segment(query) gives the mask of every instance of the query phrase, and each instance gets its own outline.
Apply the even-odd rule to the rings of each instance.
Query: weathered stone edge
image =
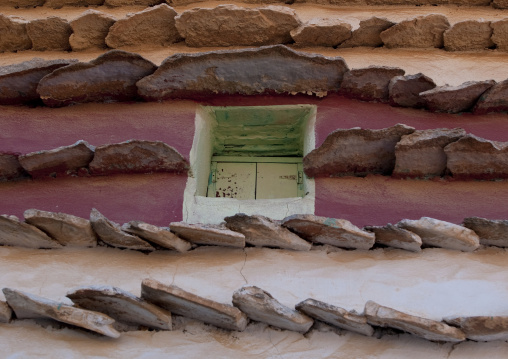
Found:
[[[480,246],[479,246],[473,250],[477,250],[478,248],[487,247],[501,247],[505,244],[492,244],[484,242],[480,242]],[[100,237],[96,232],[97,231],[93,230],[97,238],[99,238],[98,241],[99,245],[106,246],[108,246],[115,247],[113,246],[104,242],[100,240]],[[373,250],[377,249],[381,247],[388,247],[387,245],[382,245],[380,246],[376,240],[376,245],[375,245],[369,250]],[[154,248],[154,250],[169,250],[161,247],[156,247],[158,248]],[[203,246],[204,245],[200,245],[194,244],[191,250],[201,246]],[[54,238],[49,234],[47,234],[50,238],[57,242],[58,242],[58,240]],[[27,225],[37,227],[26,222],[19,222]],[[481,237],[481,235],[476,233],[473,229],[469,229],[476,234],[480,237]],[[283,221],[278,225],[282,227],[283,227]],[[143,251],[143,249],[129,249],[132,250],[138,250]],[[463,224],[461,224],[462,227],[469,228]],[[414,233],[414,232],[408,229],[405,229],[412,233]],[[335,220],[335,219],[330,218],[330,220],[336,221]],[[334,247],[334,246],[326,244],[328,245],[326,246]],[[400,248],[396,247],[400,250],[405,250]],[[130,233],[124,232],[128,235]],[[455,250],[453,249],[446,249],[449,250]],[[466,219],[469,218],[468,216]],[[219,246],[221,245],[216,245]],[[226,247],[228,246],[223,246]],[[336,247],[339,248],[341,247]],[[277,249],[280,250],[282,249]],[[93,225],[92,228],[93,229]]]

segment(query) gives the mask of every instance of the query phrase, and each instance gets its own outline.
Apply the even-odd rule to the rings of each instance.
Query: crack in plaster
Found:
[[[277,356],[282,358],[281,354],[278,349],[276,345],[273,343],[271,335],[271,329],[268,328],[269,332],[268,333],[268,337],[270,342],[272,346],[275,350],[277,354]]]
[[[448,353],[446,358],[449,359],[452,353],[460,343],[456,343],[452,344],[451,348]]]
[[[242,266],[239,272],[240,274],[243,278],[245,282],[245,284],[248,284],[248,280],[246,278],[243,273],[243,270],[245,267],[247,259],[247,253],[245,248],[242,249],[242,250],[244,254],[244,261]]]

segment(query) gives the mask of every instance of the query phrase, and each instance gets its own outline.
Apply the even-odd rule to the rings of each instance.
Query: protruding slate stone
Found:
[[[142,298],[156,305],[172,312],[172,313],[199,320],[217,327],[230,330],[241,331],[245,330],[247,323],[247,316],[235,307],[210,300],[185,291],[178,287],[173,285],[166,285],[151,279],[144,279],[141,286]]]
[[[234,231],[242,233],[245,237],[245,242],[255,246],[262,246],[307,251],[311,249],[312,245],[308,242],[281,226],[279,222],[263,216],[257,215],[250,216],[242,213],[225,218],[226,223],[226,227]]]
[[[15,7],[20,8],[28,8],[32,7],[41,6],[44,4],[46,0],[4,0],[2,3],[3,5]]]
[[[381,41],[380,33],[394,25],[394,23],[384,18],[374,17],[364,20],[360,21],[359,28],[353,31],[350,38],[339,45],[339,48],[356,47],[364,46],[365,47],[376,47],[384,45],[382,39]]]
[[[425,106],[425,101],[420,97],[420,93],[426,91],[430,90],[436,87],[436,85],[432,79],[420,73],[414,75],[396,76],[391,79],[388,87],[389,93],[389,101],[392,106],[410,107],[417,108],[421,108]]]
[[[492,29],[489,22],[470,20],[466,20],[455,24],[449,29],[444,32],[444,48],[448,51],[478,51],[490,48],[495,44],[491,41]]]
[[[67,295],[73,302],[81,308],[104,313],[119,322],[131,326],[142,326],[150,328],[166,330],[171,330],[172,326],[171,313],[134,295],[119,288],[110,286],[85,286],[71,291]]]
[[[388,87],[392,77],[404,75],[405,71],[399,68],[380,66],[370,66],[370,67],[359,69],[354,69],[344,75],[340,90],[343,94],[349,97],[365,101],[387,101],[389,97],[389,91]]]
[[[77,6],[86,7],[91,5],[94,6],[98,6],[103,4],[105,0],[45,0],[45,7],[53,8],[55,9],[59,9],[65,6]]]
[[[375,239],[374,234],[364,231],[357,227],[347,220],[331,218],[321,217],[309,214],[298,214],[287,217],[282,220],[282,225],[303,238],[312,242],[322,243],[344,248],[365,249],[369,249],[374,245]]]
[[[19,162],[17,154],[0,153],[0,182],[21,179],[29,176],[24,172],[22,167]]]
[[[374,332],[373,327],[367,323],[367,319],[364,315],[360,315],[353,311],[348,311],[342,308],[309,298],[299,303],[295,307],[296,309],[313,318],[343,329],[344,329],[368,336],[372,336]]]
[[[277,45],[252,49],[230,50],[193,54],[176,54],[166,59],[153,75],[148,76],[137,83],[140,95],[145,99],[155,101],[173,98],[221,94],[239,94],[250,95],[266,93],[280,93],[293,94],[300,93],[324,95],[329,91],[337,91],[344,74],[349,69],[341,57],[331,58],[315,54],[311,55],[294,51],[283,45]]]
[[[453,129],[440,129],[418,130],[411,134],[402,136],[401,141],[397,143],[395,150],[396,160],[395,167],[393,173],[394,177],[428,178],[445,175],[447,164],[447,157],[444,151],[444,147],[466,135],[466,130],[459,128]]]
[[[508,220],[491,220],[483,218],[477,217],[469,217],[464,219],[462,224],[463,226],[472,230],[479,236],[480,240],[480,244],[489,246],[508,247]]]
[[[24,212],[24,217],[26,222],[38,228],[48,234],[62,245],[74,247],[95,247],[97,244],[97,239],[91,225],[89,220],[71,215],[62,213],[49,212],[35,209],[29,209]]]
[[[447,166],[454,178],[461,179],[480,179],[487,180],[491,179],[508,178],[508,142],[503,142],[491,141],[468,134],[457,141],[448,145],[444,149],[447,156]]]
[[[37,87],[41,79],[55,70],[61,67],[77,62],[77,60],[45,60],[38,58],[16,64],[0,67],[0,105],[35,104],[40,103],[40,97],[37,91]]]
[[[174,9],[165,4],[162,4],[137,13],[127,15],[127,17],[119,20],[111,27],[105,40],[107,45],[112,48],[119,48],[127,46],[154,45],[157,46],[167,46],[171,44],[182,40],[175,25],[175,17],[177,14]]]
[[[139,221],[132,221],[123,225],[122,228],[125,232],[136,235],[152,243],[154,243],[162,247],[180,252],[185,252],[192,248],[190,243],[180,238],[171,232],[170,232],[169,228],[164,228]]]
[[[176,17],[176,26],[188,46],[194,47],[225,46],[257,46],[290,43],[291,39],[290,31],[298,27],[301,23],[293,9],[280,6],[270,6],[252,9],[240,7],[233,5],[220,5],[212,9],[204,8],[197,8],[185,11]]]
[[[397,226],[415,233],[420,237],[424,245],[459,250],[467,252],[471,252],[478,248],[480,244],[478,235],[471,230],[455,224],[427,217],[423,217],[418,220],[410,220],[406,219],[399,222]]]
[[[508,112],[508,79],[503,81],[495,84],[489,89],[482,94],[476,104],[473,110],[475,114],[485,114],[495,112]]]
[[[45,19],[38,19],[30,21],[27,25],[27,32],[33,44],[32,49],[36,51],[67,51],[71,49],[69,41],[69,38],[72,33],[72,29],[69,23],[65,20],[58,17],[52,16]]]
[[[112,50],[87,63],[78,63],[54,71],[40,81],[37,91],[46,105],[51,106],[63,106],[76,103],[97,102],[132,101],[138,98],[137,93],[136,82],[142,78],[153,73],[157,66],[139,55],[119,50]]]
[[[390,327],[405,331],[417,336],[433,341],[454,342],[460,342],[465,340],[466,338],[463,332],[457,328],[448,325],[444,323],[407,314],[388,307],[382,306],[372,301],[368,301],[365,306],[365,314],[369,323],[373,325],[384,327]]]
[[[508,51],[508,19],[505,19],[491,23],[492,33],[491,40],[496,46],[497,50],[504,51]],[[503,0],[506,1],[506,8],[508,8],[508,0]]]
[[[84,12],[81,16],[70,22],[73,32],[69,40],[73,51],[80,51],[90,49],[102,49],[107,47],[105,41],[105,39],[108,34],[110,27],[115,23],[116,19],[111,16],[92,9]]]
[[[158,5],[165,1],[163,0],[105,0],[103,5],[110,7],[132,6],[143,6],[148,7]]]
[[[60,248],[61,246],[58,242],[49,237],[43,232],[37,228],[28,224],[19,221],[17,217],[14,216],[0,215],[0,245],[17,246],[36,249],[41,248],[51,249],[56,248]]]
[[[109,220],[98,211],[97,209],[93,208],[90,215],[90,220],[92,227],[99,238],[106,243],[114,247],[137,250],[153,251],[155,249],[150,244],[136,236],[131,235],[122,231],[120,225]]]
[[[444,321],[449,324],[460,328],[465,334],[468,339],[476,341],[493,341],[497,340],[504,341],[508,340],[508,316],[475,316],[471,317],[466,317],[446,318]]]
[[[363,229],[373,232],[375,235],[375,242],[386,246],[391,247],[417,252],[421,251],[422,240],[418,235],[412,232],[395,226],[389,223],[385,226],[368,226]]]
[[[339,176],[377,174],[391,175],[395,164],[395,146],[402,136],[414,132],[414,128],[400,124],[388,128],[375,130],[357,128],[347,129],[339,129],[329,134],[321,146],[313,150],[303,159],[304,170],[308,177]]]
[[[339,19],[319,18],[312,19],[295,29],[291,30],[290,34],[297,46],[322,46],[335,47],[351,37],[351,26],[350,24]]]
[[[0,323],[9,323],[12,317],[12,310],[6,302],[2,301],[0,301]]]
[[[406,47],[423,48],[440,48],[444,46],[443,33],[451,26],[445,16],[436,14],[431,14],[424,16],[420,16],[410,20],[403,21],[381,32],[380,36],[385,46],[389,48],[402,48]]]
[[[491,5],[493,7],[499,9],[508,9],[508,0],[492,0]]]
[[[108,175],[122,173],[137,173],[168,172],[185,173],[188,168],[188,162],[174,148],[162,142],[158,141],[131,140],[122,143],[99,146],[96,149],[94,158],[89,167],[92,173],[98,175]]]
[[[255,286],[246,286],[234,292],[233,297],[233,304],[237,307],[251,319],[265,323],[283,329],[304,333],[308,332],[314,321],[310,317],[281,304],[269,293]]]
[[[487,90],[493,86],[496,82],[492,80],[486,81],[470,81],[458,86],[442,86],[420,93],[420,97],[426,102],[426,106],[429,110],[437,112],[459,113],[472,110],[480,96]]]
[[[25,21],[1,14],[0,15],[0,53],[5,52],[11,52],[25,50],[32,48],[32,42],[29,37],[27,33],[26,26],[27,22]]]
[[[215,245],[242,248],[245,247],[245,236],[242,234],[220,226],[203,224],[191,224],[183,222],[171,222],[170,227],[171,231],[175,232],[178,236],[196,244],[203,245]]]
[[[22,166],[32,177],[36,178],[49,176],[54,177],[61,175],[77,175],[78,170],[89,165],[94,156],[94,147],[90,145],[85,141],[81,140],[72,145],[59,147],[51,150],[34,152],[19,156],[19,161]]]
[[[114,320],[106,315],[96,312],[80,309],[55,301],[27,293],[8,288],[3,288],[2,290],[10,307],[13,309],[18,319],[31,319],[48,318],[87,329],[106,336],[114,338],[118,338],[121,334],[113,328]]]

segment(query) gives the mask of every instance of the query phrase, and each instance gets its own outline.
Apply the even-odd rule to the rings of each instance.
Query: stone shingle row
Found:
[[[449,129],[443,128],[424,130],[417,130],[401,123],[391,127],[377,130],[356,128],[348,129],[339,129],[329,134],[323,143],[303,158],[304,172],[310,177],[365,176],[369,174],[378,174],[401,178],[423,178],[444,177],[462,180],[491,180],[508,178],[508,142],[491,141],[467,133],[462,128]]]
[[[440,321],[424,318],[400,311],[369,301],[365,305],[364,313],[359,313],[311,298],[305,300],[297,304],[294,309],[282,304],[269,293],[255,286],[245,286],[234,292],[232,298],[232,305],[217,302],[186,291],[174,285],[169,285],[150,279],[144,279],[141,285],[141,298],[116,287],[106,286],[85,286],[70,291],[66,296],[73,304],[67,304],[9,288],[2,288],[7,302],[0,302],[0,322],[9,323],[14,312],[16,319],[50,319],[82,328],[113,338],[119,338],[122,332],[147,328],[154,330],[172,330],[172,314],[189,318],[231,331],[244,331],[250,321],[262,322],[271,326],[304,334],[309,331],[316,321],[325,323],[340,329],[367,336],[371,336],[385,328],[394,328],[431,341],[459,343],[467,339],[477,341],[508,340],[508,316],[498,316],[450,317]]]
[[[300,94],[315,95],[321,97],[333,93],[364,101],[386,102],[394,106],[424,108],[437,112],[458,113],[471,111],[476,114],[508,111],[508,80],[466,82],[459,86],[436,86],[433,80],[422,74],[406,75],[404,70],[397,68],[378,66],[350,70],[342,57],[328,57],[296,51],[281,44],[250,49],[216,51],[191,54],[177,54],[169,57],[158,67],[139,55],[119,50],[112,50],[87,63],[70,60],[46,60],[35,59],[18,64],[0,67],[0,105],[25,104],[43,104],[55,107],[88,102],[132,101],[136,100],[159,101],[183,98],[199,99],[217,95]]]
[[[492,220],[476,217],[465,218],[461,226],[451,223],[427,217],[416,220],[405,219],[394,225],[357,227],[347,220],[309,215],[293,215],[278,221],[259,215],[236,214],[225,218],[225,222],[219,225],[173,222],[167,227],[160,227],[139,221],[131,221],[122,225],[111,221],[96,209],[92,209],[89,220],[68,214],[29,209],[24,212],[25,221],[21,222],[16,216],[0,215],[0,245],[17,246],[32,248],[59,248],[63,246],[80,247],[110,246],[116,248],[147,251],[163,249],[185,252],[202,245],[223,246],[237,248],[251,246],[287,249],[301,251],[309,251],[313,245],[325,245],[339,248],[367,250],[377,247],[392,247],[420,253],[422,247],[434,247],[471,252],[482,246],[508,247],[508,220]]]
[[[65,176],[109,175],[127,173],[146,173],[161,172],[186,173],[188,169],[188,163],[181,154],[172,147],[162,142],[154,141],[131,140],[116,144],[103,145],[96,148],[81,140],[72,145],[60,147],[51,150],[39,151],[21,155],[6,153],[0,153],[0,181],[18,180],[29,178],[35,179],[44,178],[53,178]]]
[[[4,5],[16,7],[29,7],[44,6],[54,8],[60,8],[64,6],[97,6],[104,5],[109,7],[130,6],[152,6],[166,2],[171,5],[178,6],[201,2],[203,0],[4,0]],[[415,5],[419,6],[424,5],[447,5],[470,6],[492,6],[496,8],[508,8],[508,3],[504,0],[357,0],[353,1],[347,0],[296,0],[297,3],[325,4],[342,6],[361,5],[372,5],[376,6],[383,5]],[[255,3],[266,4],[267,2],[280,3],[288,3],[285,1],[247,0],[248,3]]]
[[[198,8],[178,13],[166,4],[159,4],[118,20],[112,16],[94,9],[88,10],[70,22],[56,16],[28,21],[15,17],[0,15],[0,53],[31,49],[39,51],[54,50],[63,51],[130,47],[135,46],[167,46],[184,40],[187,46],[196,47],[258,46],[295,43],[295,46],[355,47],[359,46],[397,48],[443,48],[449,51],[479,51],[489,49],[508,50],[508,19],[492,22],[488,21],[468,20],[451,25],[445,16],[436,14],[421,16],[395,23],[383,18],[374,17],[361,21],[358,28],[353,31],[350,23],[339,18],[316,18],[303,23],[292,8],[280,6],[268,6],[256,8],[245,8],[234,5],[220,5],[214,8]]]

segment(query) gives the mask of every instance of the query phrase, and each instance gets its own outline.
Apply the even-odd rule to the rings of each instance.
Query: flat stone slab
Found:
[[[11,321],[12,315],[12,310],[9,305],[5,302],[4,301],[0,301],[0,323],[8,323]]]
[[[486,180],[502,178],[508,178],[508,142],[503,142],[491,141],[469,134],[456,141],[446,146],[444,150],[447,156],[447,166],[454,178],[461,179],[473,179]]]
[[[72,33],[72,29],[67,20],[55,16],[51,16],[44,19],[38,19],[30,21],[27,25],[27,32],[32,42],[32,50],[39,51],[67,51],[71,50],[69,39]]]
[[[444,45],[443,33],[451,26],[445,16],[438,14],[431,14],[399,22],[381,33],[380,36],[385,46],[389,48],[403,48],[407,47],[422,48],[442,48]]]
[[[172,222],[170,225],[170,229],[180,237],[199,245],[213,245],[233,247],[241,248],[245,247],[245,236],[241,233],[236,232],[220,226],[204,224],[191,224],[184,222]]]
[[[478,235],[471,230],[455,224],[427,217],[423,217],[418,220],[410,220],[406,219],[399,222],[396,226],[416,233],[421,239],[423,244],[430,246],[464,251],[469,252],[476,250],[480,244]]]
[[[478,100],[473,110],[474,114],[485,114],[495,112],[508,112],[508,80],[505,80],[495,84],[482,94]]]
[[[366,232],[355,226],[348,220],[323,217],[308,214],[299,214],[287,217],[282,220],[282,226],[287,228],[301,237],[312,242],[322,243],[344,248],[363,249],[370,249],[374,244],[376,236],[372,233]]]
[[[72,175],[76,176],[81,168],[86,168],[92,160],[94,156],[94,147],[90,145],[85,141],[81,140],[72,145],[60,147],[50,150],[34,152],[19,156],[18,159],[25,171],[35,178],[48,177],[67,176]]]
[[[369,323],[373,325],[384,327],[392,327],[432,341],[453,342],[460,342],[466,339],[465,334],[459,329],[448,325],[444,323],[429,319],[419,317],[404,313],[388,307],[382,306],[372,301],[368,301],[365,306],[365,314]]]
[[[448,51],[479,51],[488,49],[494,46],[494,44],[491,38],[493,30],[492,29],[489,21],[466,20],[456,23],[449,29],[444,32],[444,48]]]
[[[185,11],[176,17],[176,26],[179,32],[185,39],[187,46],[195,47],[214,46],[258,46],[289,43],[291,39],[290,31],[298,27],[301,23],[293,9],[281,6],[269,6],[257,8],[247,8],[227,4],[229,5],[220,5],[212,9],[204,8],[197,8]]]
[[[267,292],[255,286],[246,286],[234,292],[233,297],[233,304],[237,307],[251,319],[265,323],[276,327],[301,333],[306,333],[314,323],[313,319],[295,310],[283,305],[275,299]]]
[[[56,9],[59,9],[65,6],[75,6],[86,7],[92,5],[98,6],[103,4],[105,0],[46,0],[44,6]]]
[[[45,60],[38,58],[16,64],[4,66],[0,67],[0,105],[36,104],[41,102],[37,89],[39,83],[42,78],[57,69],[77,62],[77,60]]]
[[[394,25],[394,23],[384,18],[375,17],[375,16],[368,19],[360,21],[359,28],[353,31],[351,37],[342,43],[337,47],[341,48],[352,47],[376,47],[384,45],[382,39],[381,41],[380,33]]]
[[[389,101],[392,106],[396,106],[418,108],[423,108],[427,103],[420,97],[420,93],[426,91],[430,90],[436,87],[436,85],[433,80],[421,73],[419,73],[414,75],[396,76],[391,79],[388,87],[389,95]]]
[[[89,220],[64,213],[58,213],[45,211],[34,209],[29,209],[24,212],[24,217],[26,222],[38,228],[48,234],[62,245],[72,247],[95,247],[97,244],[97,239],[95,233],[92,228]]]
[[[49,249],[60,248],[61,246],[59,243],[48,236],[44,232],[33,226],[23,222],[20,222],[17,217],[12,216],[0,215],[0,245],[17,246],[36,249],[41,248]]]
[[[368,336],[372,336],[374,332],[373,327],[367,323],[367,318],[363,315],[358,314],[353,311],[348,311],[342,308],[310,298],[298,303],[295,307],[296,309],[313,318],[324,322],[342,329],[348,330],[357,333]]]
[[[392,176],[399,178],[409,177],[412,178],[429,178],[439,176],[444,176],[447,168],[447,156],[444,150],[445,146],[460,139],[466,135],[466,130],[459,128],[451,129],[440,128],[436,129],[422,130],[417,130],[411,134],[402,136],[395,148],[396,161],[394,170]]]
[[[393,77],[404,75],[405,71],[399,68],[380,66],[370,66],[366,68],[354,69],[345,74],[341,85],[340,92],[346,96],[349,97],[365,101],[379,101],[386,102],[389,98],[389,84]]]
[[[186,173],[189,167],[187,162],[181,154],[174,148],[162,142],[158,141],[129,140],[121,143],[98,146],[95,151],[95,156],[89,166],[91,173],[97,175],[107,175],[125,173],[140,173],[167,172]]]
[[[202,321],[220,328],[237,331],[244,331],[247,325],[247,316],[235,307],[210,300],[185,291],[174,285],[165,285],[157,281],[150,279],[144,279],[141,286],[142,298],[156,305],[179,315]]]
[[[273,247],[303,251],[309,251],[313,245],[300,237],[281,226],[279,222],[263,216],[257,215],[251,216],[241,213],[225,218],[226,227],[233,231],[241,233],[245,236],[245,242],[255,246]]]
[[[98,211],[97,209],[93,208],[90,215],[90,220],[92,227],[99,238],[107,244],[114,247],[137,250],[152,251],[156,249],[149,244],[149,243],[136,236],[126,233],[122,231],[120,225],[109,220]]]
[[[163,0],[105,0],[103,5],[110,7],[132,6],[143,6],[147,7],[157,5],[165,1]]]
[[[251,49],[229,50],[208,52],[192,54],[178,54],[171,56],[164,61],[154,74],[143,79],[137,83],[139,94],[147,100],[156,101],[173,98],[208,96],[218,94],[239,94],[250,95],[268,93],[275,93],[294,94],[298,93],[324,95],[328,92],[335,92],[339,88],[344,74],[348,69],[344,60],[339,57],[326,57],[316,54],[309,54],[292,50],[282,44]]]
[[[26,26],[27,22],[18,18],[1,14],[0,15],[0,53],[7,52],[12,52],[31,49],[32,43],[27,33]]]
[[[138,99],[136,82],[154,72],[157,67],[152,63],[139,55],[119,50],[112,50],[87,63],[77,63],[55,70],[40,81],[37,91],[44,103],[49,106],[56,107],[79,103],[96,102],[130,101]]]
[[[119,48],[127,46],[153,45],[156,46],[167,46],[171,44],[183,40],[175,26],[175,17],[177,14],[175,10],[166,4],[161,4],[154,7],[150,7],[140,12],[132,14],[128,14],[126,18],[119,20],[110,27],[109,32],[105,40],[107,45],[112,48]]]
[[[69,41],[73,51],[81,51],[91,49],[103,49],[107,47],[105,40],[111,26],[115,23],[116,19],[111,16],[96,10],[91,9],[84,12],[77,18],[70,22],[71,27],[73,32],[70,36]]]
[[[492,29],[492,34],[491,39],[496,46],[496,49],[500,51],[508,51],[508,19],[504,19],[499,21],[493,22],[490,25]],[[506,1],[506,8],[508,8],[508,1],[504,0],[502,1]]]
[[[291,36],[294,40],[297,46],[320,46],[335,47],[337,46],[351,37],[351,26],[350,24],[339,19],[319,18],[313,19],[290,31]]]
[[[490,80],[486,81],[470,81],[458,86],[442,86],[420,93],[420,97],[426,102],[426,107],[431,111],[438,112],[457,113],[471,111],[482,94],[494,85],[496,81]]]
[[[168,330],[172,330],[172,324],[171,313],[134,295],[119,288],[110,286],[88,286],[78,288],[69,292],[67,296],[80,308],[104,313],[117,321],[128,325],[141,326],[157,329]]]
[[[479,236],[480,240],[480,244],[490,246],[504,247],[508,247],[508,220],[491,220],[483,218],[477,217],[469,217],[464,219],[462,224],[463,226],[472,230]]]
[[[508,316],[474,316],[472,317],[445,318],[445,322],[453,326],[459,327],[465,334],[468,339],[476,341],[493,341],[497,340],[504,341],[508,340]]]
[[[49,318],[61,322],[81,327],[112,338],[118,338],[121,334],[113,328],[115,320],[101,313],[77,308],[31,294],[4,287],[2,290],[9,305],[13,310],[16,315],[17,319],[28,319]]]
[[[160,227],[140,221],[131,221],[123,225],[122,226],[122,230],[128,233],[133,234],[159,246],[180,252],[185,252],[192,248],[192,244],[173,234],[168,228]]]
[[[18,159],[19,155],[10,153],[0,153],[0,182],[16,180],[29,177],[23,169]]]
[[[422,240],[418,235],[410,231],[395,226],[389,223],[385,226],[368,226],[363,229],[373,232],[375,235],[375,242],[386,246],[417,252],[421,251]]]
[[[395,165],[395,146],[400,140],[402,136],[414,132],[414,128],[400,124],[387,128],[379,130],[362,129],[358,127],[350,129],[339,129],[329,134],[321,146],[311,151],[303,160],[304,171],[308,177],[328,177],[349,176],[353,175],[362,176],[369,174],[377,174],[390,175]]]

